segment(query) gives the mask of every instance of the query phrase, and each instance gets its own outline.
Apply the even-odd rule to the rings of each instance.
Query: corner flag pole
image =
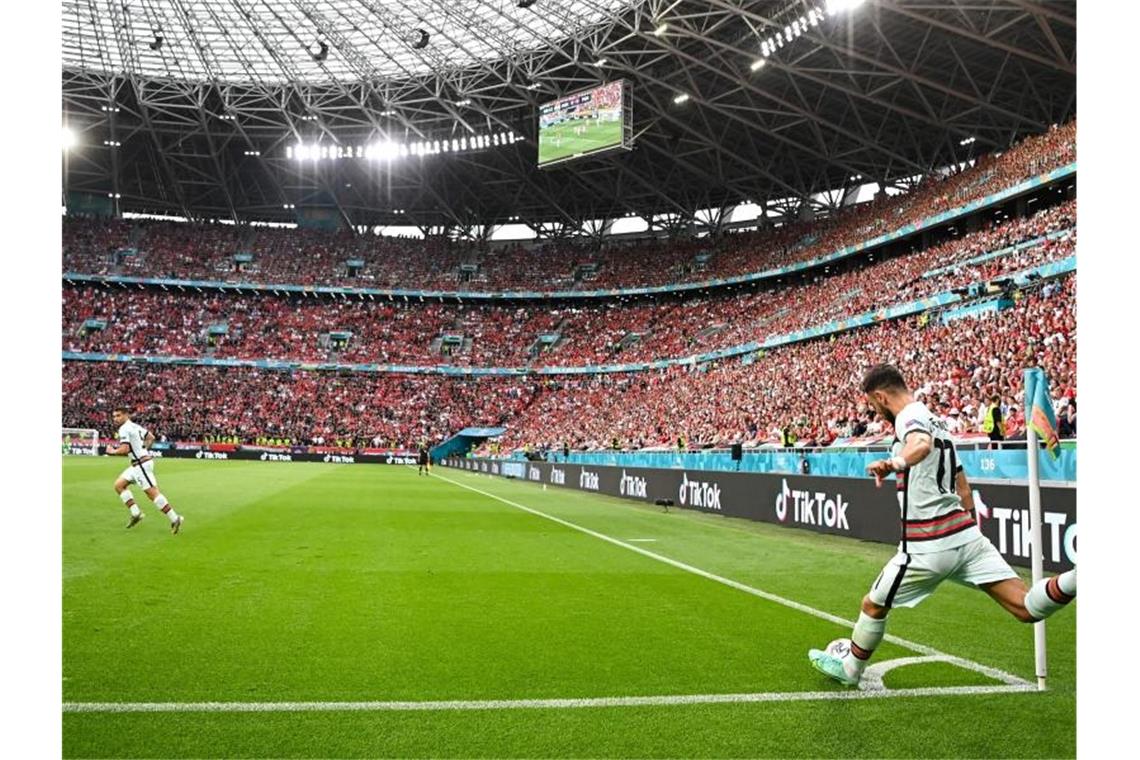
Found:
[[[1032,425],[1027,425],[1027,445],[1031,564],[1032,580],[1034,584],[1043,579],[1042,511],[1040,491],[1039,456],[1038,436]],[[1045,621],[1040,621],[1034,624],[1035,671],[1039,690],[1046,690],[1047,665]],[[1027,404],[1033,403],[1029,396],[1029,382],[1026,382]]]

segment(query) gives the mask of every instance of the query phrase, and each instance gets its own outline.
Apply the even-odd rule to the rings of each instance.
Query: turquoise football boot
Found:
[[[860,679],[849,676],[844,667],[842,660],[818,649],[811,649],[808,656],[811,663],[818,671],[847,686],[857,686]]]

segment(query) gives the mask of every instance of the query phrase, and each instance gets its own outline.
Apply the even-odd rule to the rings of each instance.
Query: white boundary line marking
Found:
[[[632,543],[652,543],[657,541],[657,539],[651,538],[630,538],[626,540]]]
[[[858,688],[867,691],[877,691],[886,690],[883,680],[886,673],[899,667],[917,664],[939,662],[947,662],[941,657],[915,656],[913,657],[905,657],[882,661],[867,667],[859,684]]]
[[[353,711],[392,712],[593,708],[811,701],[831,701],[1009,693],[1036,693],[1036,686],[1029,685],[1012,685],[939,687],[863,691],[859,690],[639,696],[587,698],[499,700],[307,702],[75,702],[62,704],[63,713],[207,713],[322,712]]]
[[[504,503],[508,505],[674,567],[758,597],[839,625],[854,627],[854,622],[843,618],[710,572],[540,511],[438,474],[437,478]],[[1010,673],[963,658],[947,654],[931,647],[904,639],[887,633],[883,639],[914,652],[931,657],[938,657],[942,661],[982,674],[1011,686],[1032,686],[1030,682]]]

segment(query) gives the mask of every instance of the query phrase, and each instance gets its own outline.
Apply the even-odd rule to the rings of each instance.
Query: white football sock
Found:
[[[154,504],[164,513],[167,515],[171,523],[177,522],[178,515],[174,509],[170,506],[168,501],[164,495],[160,493],[154,500]]]
[[[129,489],[124,489],[119,495],[125,506],[128,506],[131,516],[138,516],[141,512]]]
[[[1077,592],[1076,571],[1075,566],[1073,569],[1057,576],[1059,588],[1065,594],[1069,596],[1075,597]]]
[[[1032,586],[1024,599],[1024,605],[1028,612],[1037,620],[1044,620],[1068,604],[1076,596],[1076,571],[1075,569],[1054,577],[1043,579]]]
[[[852,650],[844,659],[844,667],[849,676],[860,677],[869,659],[882,640],[885,632],[886,618],[878,619],[872,617],[861,611],[851,636]],[[865,656],[857,656],[856,651]]]

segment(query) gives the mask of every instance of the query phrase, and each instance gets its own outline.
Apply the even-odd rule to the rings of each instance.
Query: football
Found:
[[[826,653],[837,658],[844,658],[850,652],[851,646],[851,640],[847,638],[840,638],[829,643],[826,648]]]

